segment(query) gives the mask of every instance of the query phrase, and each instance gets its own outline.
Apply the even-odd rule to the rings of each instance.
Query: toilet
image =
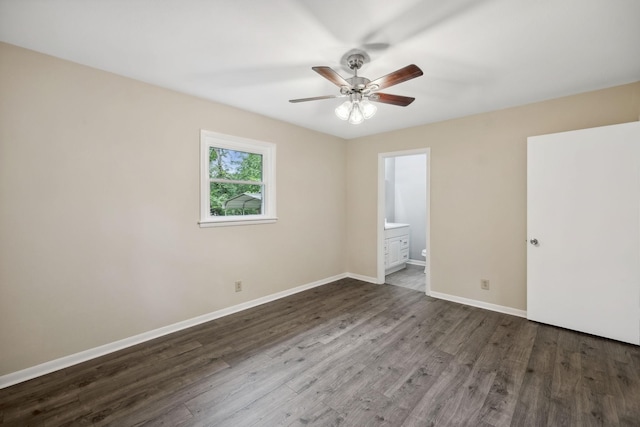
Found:
[[[426,248],[421,251],[421,256],[425,258],[426,260]],[[425,275],[427,271],[426,268],[426,264],[425,266],[425,271],[424,269]]]

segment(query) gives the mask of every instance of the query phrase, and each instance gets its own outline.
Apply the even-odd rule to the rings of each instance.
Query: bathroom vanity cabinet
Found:
[[[410,228],[409,224],[387,223],[385,226],[384,253],[385,267],[385,275],[398,271],[406,267],[406,263],[409,259],[410,237]]]

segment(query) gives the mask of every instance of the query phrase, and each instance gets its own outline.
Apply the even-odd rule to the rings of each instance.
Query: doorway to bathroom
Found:
[[[430,148],[384,153],[378,153],[378,243],[377,278],[378,282],[420,290],[428,295],[430,291],[430,187],[429,183],[430,169]]]

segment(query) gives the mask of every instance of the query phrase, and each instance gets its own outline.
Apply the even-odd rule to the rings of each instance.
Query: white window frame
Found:
[[[232,226],[273,223],[277,221],[276,210],[276,175],[275,171],[276,159],[276,145],[272,143],[233,136],[205,130],[201,130],[200,143],[201,150],[200,157],[201,166],[200,171],[201,178],[200,185],[200,227]],[[262,214],[254,215],[214,216],[210,214],[210,184],[211,180],[209,176],[209,151],[211,147],[228,149],[238,151],[260,154],[263,162],[262,177],[264,186]]]

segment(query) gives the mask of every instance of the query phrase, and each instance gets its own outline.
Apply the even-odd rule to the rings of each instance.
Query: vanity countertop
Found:
[[[384,225],[385,230],[400,228],[405,227],[409,227],[409,224],[399,223],[385,223],[385,227]]]

